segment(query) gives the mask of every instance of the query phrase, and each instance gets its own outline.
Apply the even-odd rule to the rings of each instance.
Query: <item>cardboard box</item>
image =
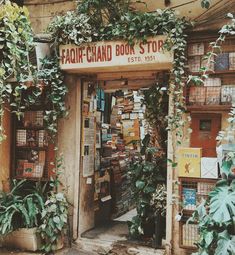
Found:
[[[203,157],[201,159],[201,178],[208,178],[217,179],[218,177],[218,162],[217,158],[213,158]]]
[[[178,158],[179,176],[182,177],[191,177],[200,178],[201,176],[201,164],[202,148],[180,148],[178,152]]]

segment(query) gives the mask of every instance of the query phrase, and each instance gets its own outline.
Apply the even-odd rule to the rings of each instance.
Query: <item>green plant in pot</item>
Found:
[[[25,180],[18,181],[13,180],[12,188],[10,192],[1,192],[0,197],[0,234],[3,238],[5,245],[12,247],[25,249],[35,251],[39,249],[43,251],[46,254],[63,247],[63,234],[67,224],[68,204],[64,194],[50,187],[58,184],[57,177],[50,182],[43,185]],[[33,244],[26,243],[24,236],[27,235],[33,240]],[[34,239],[31,235],[35,235]]]
[[[149,144],[150,138],[148,134],[143,141],[143,147],[146,154],[143,156],[136,154],[133,159],[130,163],[129,168],[129,172],[131,180],[137,212],[137,216],[133,217],[133,219],[128,223],[130,235],[133,238],[149,237],[153,237],[155,231],[154,226],[154,222],[156,210],[151,202],[153,198],[153,194],[155,193],[158,184],[164,182],[165,178],[164,167],[166,162],[165,158],[158,155],[157,153],[157,149],[152,147],[147,147],[148,142]]]

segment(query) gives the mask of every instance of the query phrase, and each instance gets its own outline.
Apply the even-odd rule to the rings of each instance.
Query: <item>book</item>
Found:
[[[189,210],[195,210],[196,208],[196,189],[190,188],[183,188],[183,193],[182,191],[183,199],[183,208]]]
[[[200,178],[201,172],[201,162],[202,148],[180,148],[178,151],[178,164],[179,176],[182,177],[191,177]]]
[[[190,44],[188,47],[188,56],[193,56],[204,55],[204,43],[192,43],[194,44]]]
[[[217,179],[218,177],[218,162],[217,158],[213,158],[203,157],[201,159],[201,178],[208,178]]]
[[[218,54],[215,61],[215,71],[220,71],[229,70],[229,53],[220,53],[222,54]]]
[[[235,85],[224,85],[223,87],[222,85],[221,92],[221,103],[224,104],[229,104],[235,102]]]
[[[229,70],[235,70],[235,52],[231,52],[230,54],[229,52]]]
[[[221,88],[219,87],[207,87],[206,90],[206,104],[209,105],[219,105],[220,103]]]
[[[189,104],[197,104],[201,105],[205,104],[205,100],[206,96],[205,97],[206,92],[206,88],[204,87],[196,87],[192,86],[194,87],[190,87],[189,94]]]

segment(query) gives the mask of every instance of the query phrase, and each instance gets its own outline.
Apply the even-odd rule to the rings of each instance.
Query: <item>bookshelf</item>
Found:
[[[26,179],[34,181],[39,181],[37,180],[45,181],[49,180],[53,169],[53,166],[51,162],[54,162],[54,145],[51,143],[45,127],[44,118],[44,111],[43,107],[38,106],[35,108],[30,108],[25,111],[22,118],[19,120],[15,117],[13,117],[14,126],[13,131],[13,143],[12,145],[13,149],[12,178],[17,179]]]
[[[179,178],[180,185],[179,186],[180,208],[182,212],[182,216],[181,220],[179,224],[180,242],[180,247],[186,249],[195,249],[197,248],[195,244],[198,240],[199,237],[198,226],[197,224],[192,222],[188,223],[188,219],[192,216],[193,213],[196,208],[202,201],[207,199],[210,192],[215,186],[218,179],[193,178],[192,178]]]

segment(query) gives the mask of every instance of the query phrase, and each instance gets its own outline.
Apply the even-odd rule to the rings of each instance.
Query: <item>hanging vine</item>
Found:
[[[26,8],[17,6],[17,5],[7,0],[1,4],[0,15],[0,143],[6,138],[3,126],[4,111],[8,110],[12,112],[20,119],[23,115],[26,108],[32,105],[42,97],[44,92],[46,95],[46,100],[49,107],[45,113],[45,118],[46,126],[51,136],[54,137],[57,131],[57,122],[59,118],[64,117],[67,113],[64,101],[67,92],[67,88],[63,81],[63,76],[58,64],[59,62],[57,58],[53,56],[49,59],[43,61],[43,68],[38,73],[36,66],[33,66],[30,61],[30,53],[35,50],[34,41],[34,35],[32,31],[28,12]]]
[[[184,18],[177,17],[174,11],[169,9],[163,10],[157,10],[153,13],[139,12],[131,10],[129,1],[118,1],[112,0],[103,2],[103,0],[96,1],[91,0],[87,1],[82,1],[78,4],[78,8],[74,12],[69,12],[64,16],[59,16],[54,19],[49,26],[48,31],[53,35],[55,45],[71,43],[79,45],[85,42],[89,42],[107,40],[124,40],[132,44],[137,40],[146,42],[148,37],[159,35],[166,35],[166,40],[163,49],[174,52],[174,58],[169,88],[169,93],[173,103],[173,110],[168,117],[168,128],[174,132],[178,144],[181,144],[182,134],[182,127],[184,123],[182,116],[185,110],[184,104],[183,89],[186,81],[185,70],[186,58],[185,53],[187,44],[185,30],[192,25]]]

